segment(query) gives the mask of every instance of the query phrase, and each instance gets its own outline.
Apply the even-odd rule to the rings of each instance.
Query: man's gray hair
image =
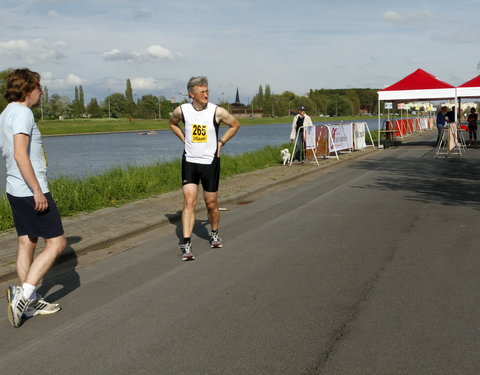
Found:
[[[196,86],[207,86],[208,88],[208,81],[207,77],[203,76],[196,76],[198,77],[193,77],[188,81],[187,88],[188,92],[193,92],[193,88]]]

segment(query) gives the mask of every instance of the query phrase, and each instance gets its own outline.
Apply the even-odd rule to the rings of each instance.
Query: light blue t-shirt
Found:
[[[35,123],[33,114],[31,109],[17,102],[11,102],[0,115],[0,148],[6,160],[7,177],[6,192],[14,196],[20,197],[33,196],[33,192],[24,179],[19,170],[14,157],[14,147],[13,136],[16,134],[25,134],[29,136],[29,146],[28,151],[31,163],[37,179],[44,194],[48,192],[47,175],[47,163],[42,142],[41,134]]]

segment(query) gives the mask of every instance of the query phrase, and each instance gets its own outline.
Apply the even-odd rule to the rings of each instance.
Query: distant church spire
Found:
[[[240,101],[239,95],[239,91],[237,87],[236,95],[236,99],[234,104],[241,104]]]

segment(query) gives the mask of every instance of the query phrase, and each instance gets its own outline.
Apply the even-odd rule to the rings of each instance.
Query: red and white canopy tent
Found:
[[[378,91],[378,145],[380,145],[380,136],[381,124],[380,105],[381,101],[413,101],[425,99],[433,100],[452,99],[456,99],[456,88],[449,84],[438,79],[431,74],[421,69],[417,69],[417,70],[394,84],[382,90]]]
[[[459,99],[462,98],[476,98],[480,97],[480,75],[471,80],[457,87],[457,96]]]

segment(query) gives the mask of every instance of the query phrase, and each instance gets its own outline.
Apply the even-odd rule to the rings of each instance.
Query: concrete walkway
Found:
[[[103,209],[93,212],[62,218],[68,244],[66,249],[58,261],[60,262],[73,256],[78,257],[92,251],[103,248],[150,230],[167,223],[180,219],[183,198],[181,190],[179,190],[116,207]],[[226,205],[240,202],[248,195],[311,173],[319,173],[327,168],[339,165],[349,160],[364,157],[374,152],[388,152],[388,150],[380,151],[373,147],[369,147],[362,151],[340,154],[340,160],[332,159],[319,160],[320,166],[313,163],[285,166],[281,165],[235,176],[220,182],[219,201],[221,207]],[[17,237],[14,229],[0,234],[0,281],[16,278],[15,263],[17,245]],[[203,199],[199,198],[198,212],[204,209]]]

